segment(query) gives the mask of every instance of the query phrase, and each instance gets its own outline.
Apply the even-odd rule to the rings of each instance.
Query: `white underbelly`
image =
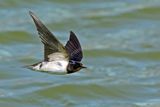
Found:
[[[61,74],[66,74],[67,73],[67,69],[68,61],[54,61],[50,62],[43,62],[39,64],[33,68],[34,70],[46,72],[50,73]]]

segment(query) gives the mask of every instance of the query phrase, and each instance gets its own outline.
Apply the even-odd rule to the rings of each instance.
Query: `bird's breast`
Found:
[[[56,61],[46,62],[42,62],[39,64],[37,66],[35,70],[42,71],[50,73],[67,73],[67,71],[68,61],[64,61],[66,60],[62,61]]]

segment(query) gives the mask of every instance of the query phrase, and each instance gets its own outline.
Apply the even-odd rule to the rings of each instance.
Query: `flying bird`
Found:
[[[83,68],[87,68],[81,63],[81,61],[83,57],[82,49],[78,39],[75,34],[74,32],[70,31],[70,36],[65,46],[59,42],[59,41],[47,28],[38,18],[33,12],[29,11],[29,13],[33,20],[37,29],[40,39],[44,46],[44,60],[40,62],[28,66],[26,67],[32,70],[45,72],[59,74],[68,74],[73,73],[79,71]]]

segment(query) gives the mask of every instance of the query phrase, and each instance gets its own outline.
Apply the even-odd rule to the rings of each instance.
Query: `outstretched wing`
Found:
[[[83,56],[82,49],[77,37],[76,36],[71,30],[70,35],[70,37],[65,47],[67,50],[69,54],[69,60],[72,60],[80,62],[82,60]]]
[[[55,37],[47,28],[35,15],[33,12],[29,11],[29,13],[33,20],[36,26],[38,33],[40,36],[38,36],[42,39],[41,40],[44,45],[44,60],[46,61],[50,61],[50,57],[53,61],[54,59],[53,60],[52,55],[54,58],[54,53],[62,53],[61,57],[63,55],[66,59],[68,56],[67,52],[65,48]]]

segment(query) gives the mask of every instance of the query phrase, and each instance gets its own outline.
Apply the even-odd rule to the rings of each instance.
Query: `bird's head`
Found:
[[[69,73],[73,73],[78,71],[82,69],[83,68],[88,68],[84,66],[83,65],[83,64],[79,62],[74,62],[76,63],[69,63],[67,68],[68,72]]]

